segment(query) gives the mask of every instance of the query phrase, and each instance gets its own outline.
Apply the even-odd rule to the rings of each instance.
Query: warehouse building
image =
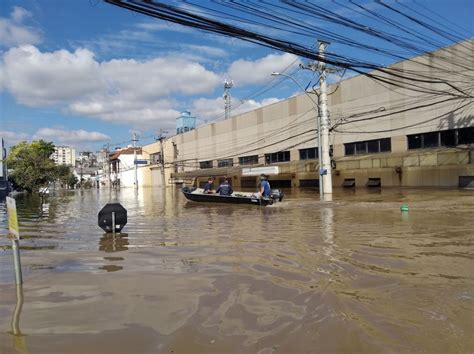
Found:
[[[329,86],[328,106],[330,115],[333,187],[418,187],[422,186],[445,187],[474,187],[474,113],[472,101],[474,69],[474,40],[467,41],[421,56],[391,65],[391,73],[371,72],[379,81],[362,74]],[[196,180],[201,185],[208,176],[231,178],[234,188],[245,187],[254,188],[257,183],[257,176],[247,176],[241,171],[250,167],[277,166],[280,173],[269,177],[273,187],[306,187],[319,185],[319,176],[317,128],[317,109],[308,94],[303,93],[279,102],[221,121],[197,127],[170,138],[173,148],[167,183]]]

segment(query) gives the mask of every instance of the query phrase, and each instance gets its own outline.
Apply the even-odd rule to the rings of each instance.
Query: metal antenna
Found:
[[[231,99],[230,90],[233,86],[233,80],[227,81],[227,79],[225,79],[224,84],[224,93],[223,97],[225,105],[225,119],[227,119],[230,117],[231,111]]]

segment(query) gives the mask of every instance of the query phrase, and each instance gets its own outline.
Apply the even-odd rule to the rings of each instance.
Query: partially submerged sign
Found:
[[[99,212],[98,217],[98,226],[102,228],[106,233],[113,232],[120,232],[127,223],[127,210],[119,203],[109,203],[104,206]]]
[[[265,166],[263,167],[256,167],[242,168],[242,176],[260,176],[261,174],[270,175],[278,175],[279,173],[279,167],[277,166]]]
[[[6,197],[7,211],[8,216],[9,234],[11,238],[18,240],[20,239],[19,229],[17,215],[16,207],[16,203],[15,199],[10,197]]]

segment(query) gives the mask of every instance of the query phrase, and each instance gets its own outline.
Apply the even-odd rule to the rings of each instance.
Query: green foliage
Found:
[[[63,165],[58,165],[57,168],[58,180],[61,184],[63,186],[67,186],[71,188],[72,188],[78,183],[78,179],[74,174],[71,166]]]
[[[56,166],[54,162],[50,157],[53,154],[55,147],[53,143],[42,140],[35,140],[30,143],[24,141],[19,143],[11,148],[10,153],[7,158],[8,168],[13,170],[9,177],[13,180],[14,185],[29,192],[37,192],[41,187],[45,187],[67,173],[63,167]]]

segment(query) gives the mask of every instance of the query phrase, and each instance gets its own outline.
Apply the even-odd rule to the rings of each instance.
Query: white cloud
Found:
[[[108,99],[105,97],[99,97],[95,100],[73,102],[69,107],[70,112],[76,114],[80,115],[101,117],[102,120],[110,122],[118,122],[127,123],[144,128],[157,128],[159,127],[168,129],[174,125],[175,120],[179,115],[179,111],[173,109],[174,102],[166,100],[161,100],[145,103],[142,101],[124,100],[119,98],[115,99]]]
[[[185,49],[189,49],[193,52],[204,54],[208,56],[217,57],[225,57],[229,55],[227,51],[221,48],[215,47],[210,46],[185,44],[185,45],[181,46]]]
[[[175,118],[179,116],[178,102],[170,98],[174,95],[193,96],[211,93],[222,84],[222,76],[207,69],[201,64],[179,57],[160,57],[146,60],[124,59],[115,59],[108,61],[98,61],[91,50],[80,48],[72,52],[65,50],[50,52],[43,52],[31,44],[10,49],[4,54],[0,69],[3,73],[3,87],[7,90],[22,104],[33,107],[51,106],[64,109],[71,114],[97,118],[109,122],[130,124],[136,128],[171,129],[175,123]],[[270,72],[284,69],[291,64],[295,65],[300,61],[292,55],[270,55],[254,62],[239,60],[232,64],[229,71],[237,73],[232,77],[239,83],[254,83],[271,80]],[[192,112],[205,119],[213,118],[223,113],[223,98],[211,99],[202,98],[194,101]],[[240,103],[234,98],[233,115],[254,109],[277,100],[272,98],[261,102],[250,100]],[[203,51],[213,48],[201,47]],[[224,54],[217,51],[215,55]]]
[[[27,44],[36,44],[41,42],[41,35],[39,30],[25,25],[23,22],[27,17],[31,17],[31,13],[26,9],[19,7],[14,7],[12,13],[10,14],[10,18],[0,18],[0,46],[10,47]]]
[[[41,106],[62,103],[66,101],[105,89],[105,83],[100,79],[99,70],[99,64],[94,59],[94,54],[86,49],[78,49],[74,53],[64,50],[48,53],[42,53],[35,46],[28,45],[10,49],[3,57],[2,69],[4,75],[3,87],[13,94],[19,102],[29,106]]]
[[[0,138],[3,138],[6,144],[7,145],[11,146],[21,141],[25,141],[28,140],[28,134],[24,133],[21,133],[17,132],[0,130]]]
[[[173,94],[193,95],[211,92],[221,81],[218,75],[197,63],[181,58],[164,57],[141,61],[130,59],[117,59],[101,62],[97,62],[92,51],[85,49],[78,49],[74,52],[63,50],[45,53],[29,45],[11,49],[4,54],[1,70],[4,74],[2,85],[22,104],[34,107],[52,105],[67,107],[70,112],[77,114],[97,117],[106,121],[156,125],[158,121],[176,118],[180,113],[172,108],[173,104],[166,97]]]
[[[106,141],[111,139],[108,135],[98,132],[93,131],[91,132],[80,129],[81,130],[66,130],[62,128],[41,128],[34,134],[33,139],[42,139],[55,142],[53,143],[65,143],[73,145],[84,143],[93,142],[99,142]]]
[[[229,78],[233,79],[235,84],[239,86],[246,84],[257,84],[267,82],[271,79],[271,72],[280,72],[288,68],[296,67],[301,62],[296,55],[285,53],[280,55],[274,54],[267,55],[266,57],[252,61],[245,60],[241,59],[233,62],[230,66],[227,74]]]
[[[191,112],[199,119],[204,121],[224,118],[224,101],[222,97],[218,97],[213,99],[209,99],[201,98],[194,101],[191,107]],[[232,116],[244,113],[279,101],[277,98],[266,98],[261,101],[249,100],[241,101],[233,96],[231,114]]]

